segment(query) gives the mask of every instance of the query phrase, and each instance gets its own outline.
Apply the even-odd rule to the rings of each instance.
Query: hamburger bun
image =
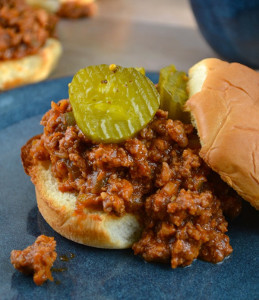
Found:
[[[26,0],[27,3],[32,6],[39,8],[43,8],[47,10],[52,13],[57,13],[60,17],[73,18],[81,17],[86,16],[91,16],[95,13],[97,8],[95,2],[95,0]]]
[[[84,216],[75,213],[77,195],[73,193],[59,191],[57,180],[52,176],[50,163],[40,163],[36,165],[30,164],[29,150],[33,139],[30,139],[22,149],[21,154],[24,167],[27,174],[31,176],[31,180],[35,186],[36,196],[38,208],[43,217],[46,221],[56,232],[69,239],[78,243],[99,248],[116,249],[128,248],[139,239],[141,232],[141,227],[136,216],[128,213],[120,217],[99,211],[84,209]]]
[[[43,8],[48,11],[52,13],[56,13],[58,10],[60,6],[60,1],[58,0],[26,0],[27,4],[28,4],[32,6],[38,8]]]
[[[189,70],[189,82],[188,82],[190,98],[186,103],[186,110],[190,111],[194,125],[197,129],[202,146],[200,155],[211,169],[220,174],[221,178],[237,191],[239,195],[249,202],[257,209],[259,209],[259,74],[247,67],[238,63],[229,63],[213,58],[201,60]]]
[[[22,85],[37,82],[46,79],[55,67],[60,57],[62,52],[62,48],[61,44],[58,40],[53,38],[48,38],[44,46],[40,49],[38,53],[31,55],[26,56],[20,59],[14,59],[10,60],[0,61],[0,90],[5,90],[16,87]]]

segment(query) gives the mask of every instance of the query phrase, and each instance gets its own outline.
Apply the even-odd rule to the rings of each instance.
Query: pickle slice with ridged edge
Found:
[[[145,75],[145,69],[142,67],[135,67],[135,69],[141,73],[143,75]]]
[[[112,65],[100,65],[96,66],[90,66],[77,72],[69,86],[69,98],[77,124],[82,131],[87,137],[96,142],[120,142],[134,135],[146,125],[151,120],[159,106],[160,102],[160,97],[154,85],[149,79],[134,68],[124,68],[120,66]]]
[[[188,98],[187,87],[187,82],[188,78],[185,72],[177,71],[174,65],[170,65],[160,70],[160,75],[159,79],[158,88],[160,94],[161,100],[160,108],[164,110],[168,111],[168,115],[170,119],[179,120],[189,123],[190,119],[189,113],[183,111],[183,107],[185,103]]]

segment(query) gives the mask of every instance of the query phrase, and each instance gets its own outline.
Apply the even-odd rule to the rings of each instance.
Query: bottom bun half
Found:
[[[74,193],[62,192],[58,190],[58,182],[52,175],[50,165],[39,164],[33,167],[30,173],[32,180],[35,185],[37,202],[39,210],[46,222],[56,231],[63,236],[78,243],[90,246],[101,248],[119,249],[131,247],[133,243],[139,239],[141,232],[141,227],[136,217],[131,214],[126,214],[121,217],[114,216],[101,211],[85,210],[83,216],[75,213],[77,195]]]
[[[38,8],[42,8],[52,13],[56,13],[58,16],[66,18],[73,18],[88,17],[92,16],[96,13],[97,9],[97,4],[96,6],[95,0],[26,0],[27,3],[32,6]]]
[[[60,57],[62,52],[62,48],[61,44],[58,40],[53,38],[49,38],[46,42],[44,46],[37,53],[33,55],[29,55],[23,58],[19,59],[15,59],[7,61],[0,61],[0,90],[5,90],[26,84],[37,82],[46,79],[55,67]]]

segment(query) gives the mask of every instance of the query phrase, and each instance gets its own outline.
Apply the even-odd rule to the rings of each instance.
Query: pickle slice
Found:
[[[73,110],[74,116],[79,127],[86,136],[95,142],[120,142],[134,135],[146,125],[151,120],[159,106],[160,102],[160,97],[154,85],[149,79],[134,68],[125,68],[114,65],[100,65],[96,66],[90,66],[77,72],[69,86],[69,97]]]
[[[168,111],[168,115],[170,119],[179,120],[189,123],[190,119],[189,113],[183,111],[183,107],[185,103],[188,98],[187,87],[187,79],[188,81],[187,75],[183,72],[177,71],[174,65],[170,65],[160,70],[160,75],[159,79],[158,88],[160,94],[161,100],[160,108],[164,110]]]
[[[142,74],[145,75],[145,69],[142,67],[136,67],[134,68]]]

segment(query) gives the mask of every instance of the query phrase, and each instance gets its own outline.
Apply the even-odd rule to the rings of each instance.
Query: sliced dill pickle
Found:
[[[149,79],[134,68],[125,68],[114,65],[99,65],[97,66],[90,66],[77,72],[69,86],[69,98],[77,124],[82,131],[87,137],[96,142],[120,142],[134,135],[146,125],[151,120],[158,108],[160,103],[160,97],[154,85]]]
[[[174,65],[170,65],[160,70],[160,75],[159,79],[158,88],[160,94],[161,100],[160,108],[164,110],[168,111],[169,118],[176,120],[180,120],[184,122],[190,122],[190,118],[189,113],[183,111],[183,107],[185,103],[188,98],[187,88],[187,79],[188,81],[187,75],[183,72],[177,71]]]
[[[134,68],[142,74],[145,75],[145,69],[142,67],[136,67]]]

